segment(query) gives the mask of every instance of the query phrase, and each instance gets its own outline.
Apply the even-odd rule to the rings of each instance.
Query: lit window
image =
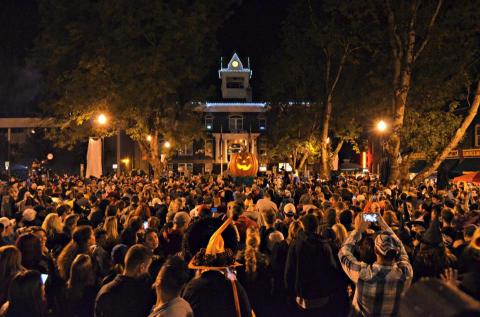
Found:
[[[193,154],[193,142],[191,142],[191,143],[180,146],[179,145],[178,151],[178,155],[181,156],[192,156]]]
[[[228,155],[229,154],[239,153],[241,151],[242,145],[239,143],[234,143],[230,144],[227,153],[228,151]]]
[[[205,117],[205,128],[208,130],[212,130],[213,128],[213,116],[209,116],[211,115]]]
[[[241,77],[227,77],[227,81],[226,86],[227,88],[236,89],[243,89],[244,87],[244,79]]]
[[[239,115],[229,116],[229,129],[232,131],[239,131],[243,130],[243,117]]]
[[[266,130],[266,120],[265,118],[261,118],[258,120],[259,126],[259,130],[264,131]]]
[[[480,147],[480,124],[476,124],[478,125],[475,125],[475,145],[476,147]]]
[[[193,164],[191,163],[179,163],[177,169],[179,173],[192,173],[193,171]]]
[[[206,140],[205,143],[205,147],[204,152],[206,157],[212,157],[213,159],[213,147],[214,141],[212,140]]]

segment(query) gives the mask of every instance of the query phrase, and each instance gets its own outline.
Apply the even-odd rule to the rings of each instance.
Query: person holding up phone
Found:
[[[413,277],[413,271],[406,251],[402,243],[385,221],[381,215],[376,213],[364,213],[357,216],[355,222],[355,230],[352,231],[341,248],[338,255],[343,269],[348,276],[356,285],[353,301],[353,307],[357,313],[363,316],[396,316],[398,313],[398,308],[401,295],[407,290]],[[371,265],[358,260],[353,254],[354,246],[361,240],[362,235],[374,220],[380,227],[382,231],[377,233],[375,240],[375,247],[376,261]]]

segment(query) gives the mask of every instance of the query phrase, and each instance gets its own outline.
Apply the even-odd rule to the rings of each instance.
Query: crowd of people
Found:
[[[439,190],[432,181],[415,187],[384,186],[369,176],[340,176],[328,182],[312,177],[301,178],[293,174],[285,173],[244,180],[208,175],[188,176],[170,176],[153,180],[145,176],[130,176],[81,179],[73,176],[51,176],[33,175],[24,181],[13,179],[0,183],[1,211],[0,230],[0,316],[31,317],[66,316],[127,317],[296,316],[395,316],[413,307],[405,302],[410,291],[425,280],[437,280],[446,288],[454,290],[475,307],[480,299],[480,190],[468,184],[450,184],[449,189]]]

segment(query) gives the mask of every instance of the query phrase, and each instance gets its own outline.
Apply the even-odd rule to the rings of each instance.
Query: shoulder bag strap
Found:
[[[241,317],[240,303],[239,302],[238,293],[236,284],[234,280],[230,280],[232,285],[233,295],[235,305],[236,315],[237,317]]]

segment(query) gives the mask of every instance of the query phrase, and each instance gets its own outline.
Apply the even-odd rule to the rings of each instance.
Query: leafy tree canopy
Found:
[[[231,9],[234,1],[197,0],[153,1],[148,0],[130,1],[126,0],[110,1],[77,0],[67,1],[41,0],[39,3],[43,28],[35,47],[34,60],[43,71],[48,93],[44,98],[46,115],[53,115],[61,120],[63,133],[58,135],[60,143],[71,144],[92,134],[91,127],[95,128],[92,118],[100,112],[106,112],[110,119],[107,131],[97,130],[99,134],[123,127],[133,139],[142,140],[150,133],[177,143],[182,143],[193,138],[200,130],[198,121],[194,119],[192,100],[200,100],[210,89],[201,82],[212,68],[212,56],[216,56],[216,32]]]

